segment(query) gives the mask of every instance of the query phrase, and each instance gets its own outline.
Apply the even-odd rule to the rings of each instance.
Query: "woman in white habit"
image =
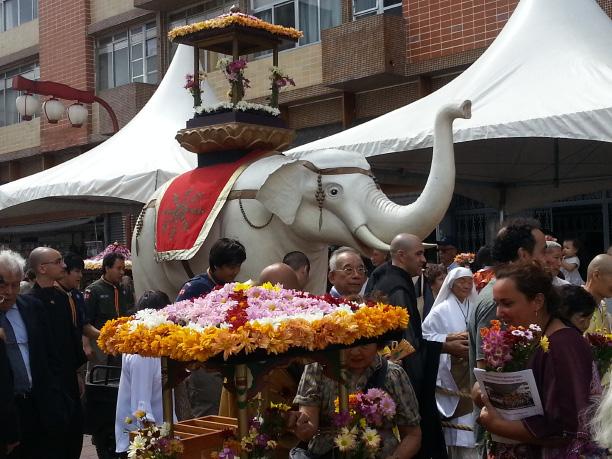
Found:
[[[477,303],[477,294],[473,282],[472,273],[469,269],[460,267],[450,271],[444,281],[430,312],[422,325],[423,338],[430,341],[446,342],[448,335],[461,334],[467,337],[467,325],[471,308],[475,307]],[[437,378],[436,400],[439,411],[443,420],[449,424],[473,427],[475,419],[472,413],[472,403],[469,392],[470,371],[467,359],[453,357],[449,354],[441,354]],[[474,435],[472,431],[445,427],[444,432],[449,459],[478,458],[474,442]]]

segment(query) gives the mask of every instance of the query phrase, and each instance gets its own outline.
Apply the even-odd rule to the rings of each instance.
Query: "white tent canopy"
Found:
[[[405,183],[407,178],[413,177],[420,181],[429,173],[434,119],[439,108],[452,101],[473,100],[472,119],[455,121],[457,192],[509,211],[517,210],[579,193],[586,193],[612,187],[612,26],[612,22],[594,0],[521,0],[512,16],[495,41],[475,63],[453,81],[425,98],[346,131],[290,150],[286,154],[300,157],[324,148],[339,148],[363,153],[383,181]]]
[[[0,187],[0,218],[38,214],[59,210],[94,209],[98,212],[109,211],[121,205],[139,205],[147,200],[156,189],[167,180],[196,166],[197,156],[183,149],[174,138],[179,129],[184,128],[186,120],[193,116],[193,100],[188,91],[183,88],[185,75],[193,72],[193,54],[189,46],[180,45],[166,74],[151,99],[131,121],[115,135],[100,145],[73,159],[49,169],[6,184]],[[205,92],[208,98],[212,97],[212,89]],[[216,101],[206,100],[210,104]]]

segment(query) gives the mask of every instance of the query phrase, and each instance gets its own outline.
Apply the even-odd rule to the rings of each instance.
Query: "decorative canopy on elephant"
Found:
[[[165,357],[184,362],[204,362],[214,358],[224,361],[256,356],[264,358],[290,352],[304,352],[325,350],[333,346],[348,346],[403,330],[407,327],[409,318],[405,308],[378,303],[362,304],[329,296],[316,296],[267,283],[257,287],[247,283],[230,283],[202,297],[175,303],[161,310],[143,310],[132,316],[109,321],[102,329],[98,343],[105,352],[137,354],[152,357]]]

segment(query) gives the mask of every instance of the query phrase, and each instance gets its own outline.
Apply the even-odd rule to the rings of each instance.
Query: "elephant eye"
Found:
[[[331,184],[326,187],[326,193],[330,198],[334,198],[339,196],[342,192],[342,187],[339,185],[335,184]]]

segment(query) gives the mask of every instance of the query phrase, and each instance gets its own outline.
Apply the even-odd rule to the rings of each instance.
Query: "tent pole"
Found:
[[[499,219],[500,227],[502,224],[506,217],[505,215],[506,197],[506,188],[503,184],[500,189],[499,202]]]
[[[560,181],[559,172],[560,165],[559,152],[559,140],[558,138],[554,138],[554,145],[553,149],[554,153],[554,186],[555,188],[559,188],[559,179]]]

